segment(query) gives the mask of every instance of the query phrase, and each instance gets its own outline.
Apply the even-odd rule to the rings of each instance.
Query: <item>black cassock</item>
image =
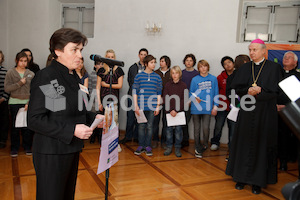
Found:
[[[256,84],[262,88],[261,93],[255,96],[256,101],[254,105],[255,109],[252,111],[247,111],[240,109],[238,116],[236,125],[231,144],[229,159],[226,170],[226,174],[232,176],[234,181],[262,187],[266,187],[267,184],[275,184],[277,181],[277,125],[277,110],[276,106],[279,89],[278,84],[282,77],[282,69],[280,65],[271,61],[266,60]],[[233,80],[231,86],[241,98],[248,93],[248,89],[252,86],[253,82],[252,67],[252,61],[240,67]],[[264,62],[261,62],[259,66],[254,64],[254,78],[256,78]],[[253,105],[247,105],[248,108]]]

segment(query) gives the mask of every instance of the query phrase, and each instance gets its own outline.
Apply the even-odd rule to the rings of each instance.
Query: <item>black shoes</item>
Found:
[[[254,185],[252,187],[252,193],[255,194],[260,194],[261,192],[261,187]]]
[[[237,190],[241,190],[244,189],[245,184],[240,182],[237,182],[235,186],[235,187]]]
[[[252,193],[255,194],[260,194],[261,192],[261,187],[256,185],[252,185]],[[246,184],[245,183],[237,182],[235,186],[235,187],[237,190],[241,190],[245,188],[244,187]]]
[[[285,161],[280,161],[280,165],[279,169],[282,171],[287,171],[287,162]]]

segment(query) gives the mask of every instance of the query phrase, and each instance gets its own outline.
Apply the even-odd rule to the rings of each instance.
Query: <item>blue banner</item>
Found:
[[[108,146],[108,154],[109,154],[115,149],[118,147],[118,138],[115,139],[115,140],[111,142]]]
[[[268,50],[268,60],[270,60],[280,64],[283,68],[283,66],[282,62],[284,54],[289,50]],[[297,69],[300,69],[300,65],[299,61],[300,55],[300,51],[293,51],[298,57],[298,64]]]

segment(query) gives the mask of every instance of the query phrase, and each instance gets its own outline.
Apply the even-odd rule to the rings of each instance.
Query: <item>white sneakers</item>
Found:
[[[210,150],[214,151],[218,150],[219,146],[215,144],[212,144],[210,148]]]
[[[195,157],[200,158],[202,158],[203,157],[202,152],[198,152],[195,148]]]
[[[119,153],[123,150],[122,149],[120,145],[119,143],[118,146],[118,151]]]

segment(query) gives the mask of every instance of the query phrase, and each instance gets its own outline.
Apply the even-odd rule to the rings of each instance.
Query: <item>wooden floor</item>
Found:
[[[275,185],[268,185],[259,196],[252,194],[250,186],[246,186],[244,190],[239,191],[234,188],[235,184],[229,176],[225,175],[224,171],[226,167],[225,159],[227,151],[227,147],[222,147],[217,151],[206,150],[202,159],[195,158],[193,144],[183,149],[181,158],[177,158],[173,153],[169,156],[163,156],[164,150],[160,147],[153,150],[153,156],[149,157],[144,154],[137,156],[133,153],[137,147],[137,143],[131,142],[121,146],[123,150],[119,155],[119,161],[110,169],[109,188],[109,199],[114,200],[146,200],[150,199],[157,200],[174,200],[178,199],[187,200],[200,200],[205,199],[210,200],[221,199],[219,200],[240,199],[283,199],[280,190],[286,183],[296,181],[298,176],[297,163],[289,163],[287,172],[278,172],[278,183]],[[32,162],[32,156],[26,156],[22,151],[17,158],[11,158],[9,154],[9,147],[0,150],[0,200],[31,200],[35,199],[35,173]],[[80,156],[80,160],[75,199],[87,200],[104,199],[105,195],[105,172],[98,175],[96,174],[99,156],[99,143],[91,144],[86,141],[84,149]]]

